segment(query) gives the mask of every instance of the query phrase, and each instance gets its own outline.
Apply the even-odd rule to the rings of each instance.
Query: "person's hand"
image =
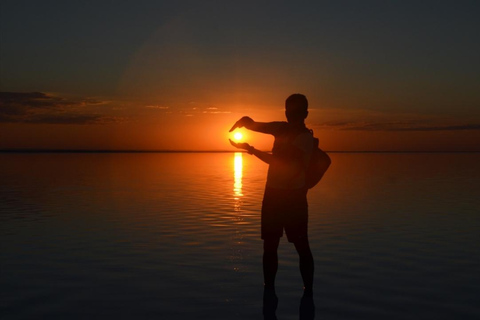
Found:
[[[251,151],[252,147],[247,143],[237,143],[229,139],[231,145],[237,148],[242,149],[249,151]]]
[[[231,132],[237,128],[241,128],[253,122],[253,121],[254,120],[249,117],[245,116],[243,117],[235,123],[229,131],[230,132]]]

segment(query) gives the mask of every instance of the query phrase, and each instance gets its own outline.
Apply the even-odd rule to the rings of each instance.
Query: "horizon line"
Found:
[[[13,148],[9,149],[0,149],[0,153],[238,153],[236,152],[246,153],[246,151],[226,150],[176,150],[172,149],[150,150],[120,149],[53,149],[31,148]],[[436,151],[428,150],[323,150],[327,153],[480,153],[480,150],[474,151],[476,150],[434,150]]]

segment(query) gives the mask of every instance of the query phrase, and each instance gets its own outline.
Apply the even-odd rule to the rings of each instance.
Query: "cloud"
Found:
[[[326,123],[322,125],[317,125],[317,127],[330,128],[334,128],[339,130],[360,131],[452,131],[475,130],[480,130],[480,124],[450,124],[446,125],[430,124],[423,124],[403,122],[384,122],[376,123],[354,122],[338,122],[336,123]]]
[[[155,109],[166,110],[170,108],[168,106],[154,105],[149,105],[145,106],[145,108],[151,109]]]
[[[431,114],[397,113],[377,110],[355,109],[330,109],[319,110],[316,117],[310,125],[315,128],[320,129],[325,129],[351,131],[383,131],[387,132],[416,131],[455,131],[480,130],[480,118],[475,116],[467,118],[463,117]]]
[[[153,115],[160,116],[166,114],[174,114],[182,116],[192,116],[208,114],[229,114],[233,112],[225,109],[226,108],[221,108],[208,103],[199,102],[195,101],[191,101],[187,103],[180,103],[170,102],[169,105],[166,105],[161,102],[155,101],[151,101],[146,104],[144,103],[140,105],[139,104],[140,108],[135,108],[135,104],[130,105],[131,110],[135,110],[135,117],[141,117],[146,115],[150,117]]]
[[[69,99],[40,92],[32,92],[28,93],[16,92],[0,92],[0,123],[21,123],[44,124],[99,124],[117,122],[118,118],[109,116],[95,112],[89,111],[90,107],[106,104],[107,102],[89,98],[75,99]]]

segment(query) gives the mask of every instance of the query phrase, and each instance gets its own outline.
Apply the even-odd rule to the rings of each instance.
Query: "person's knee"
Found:
[[[277,252],[278,247],[279,243],[279,239],[265,239],[264,242],[264,253],[269,254],[276,254]]]
[[[294,242],[295,247],[299,255],[303,256],[308,255],[306,256],[311,255],[311,252],[308,240],[308,238],[300,238]]]

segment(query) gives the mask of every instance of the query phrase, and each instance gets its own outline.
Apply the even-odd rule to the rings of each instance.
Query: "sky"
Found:
[[[304,93],[309,101],[309,115],[305,122],[320,140],[320,146],[327,151],[480,151],[480,18],[480,1],[411,1],[407,0],[353,1],[149,1],[145,0],[125,1],[47,1],[0,0],[0,149],[181,150],[231,150],[228,130],[238,118],[247,115],[258,121],[284,121],[284,100],[292,93]],[[274,138],[243,130],[245,141],[262,150],[270,150]]]

